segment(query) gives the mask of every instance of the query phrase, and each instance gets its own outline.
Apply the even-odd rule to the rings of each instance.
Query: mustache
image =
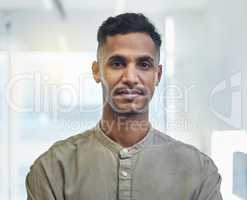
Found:
[[[129,87],[117,87],[119,88],[115,88],[113,92],[113,95],[126,94],[134,94],[145,95],[147,93],[145,89],[141,87],[127,88]]]

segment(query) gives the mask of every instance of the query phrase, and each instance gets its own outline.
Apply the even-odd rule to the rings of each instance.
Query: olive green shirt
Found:
[[[192,146],[182,143],[151,127],[144,139],[135,145],[129,148],[123,148],[105,135],[97,123],[97,126],[85,132],[56,143],[46,152],[36,160],[26,178],[27,199],[30,200],[222,200],[220,192],[220,186],[221,178],[212,160]]]

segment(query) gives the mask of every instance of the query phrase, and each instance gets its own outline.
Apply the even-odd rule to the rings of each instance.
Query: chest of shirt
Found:
[[[150,151],[140,152],[127,158],[121,158],[112,152],[101,150],[102,151],[91,153],[88,155],[84,154],[84,157],[77,158],[71,161],[70,166],[74,166],[69,168],[65,168],[64,177],[64,196],[66,200],[76,200],[80,199],[84,200],[148,200],[152,199],[159,200],[174,200],[191,199],[197,179],[177,164],[176,158],[163,154],[162,156],[156,152]]]

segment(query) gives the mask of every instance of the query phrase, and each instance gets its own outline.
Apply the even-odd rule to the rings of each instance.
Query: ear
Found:
[[[157,73],[156,82],[156,87],[158,85],[161,79],[162,75],[162,68],[163,68],[161,64],[158,65]]]
[[[93,77],[97,84],[98,83],[101,81],[100,78],[100,68],[98,62],[94,61],[92,64],[92,71]]]

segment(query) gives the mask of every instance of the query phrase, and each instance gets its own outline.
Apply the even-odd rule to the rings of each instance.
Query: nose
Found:
[[[132,88],[136,85],[138,84],[138,72],[135,66],[136,65],[128,65],[125,69],[123,75],[123,80],[122,78],[123,84],[125,84]]]

